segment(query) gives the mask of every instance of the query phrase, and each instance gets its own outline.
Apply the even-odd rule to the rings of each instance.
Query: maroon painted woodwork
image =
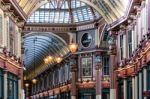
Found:
[[[66,85],[56,88],[44,91],[31,96],[32,97],[37,97],[37,98],[45,96],[50,96],[57,95],[63,92],[67,92],[71,91],[71,84],[67,84],[69,85]],[[88,89],[95,88],[95,82],[94,81],[91,81],[87,82],[77,83],[78,88],[77,86],[77,88],[80,89]],[[102,81],[102,88],[110,88],[110,82],[108,81]]]
[[[16,74],[14,75],[19,75],[20,73],[21,70],[22,72],[21,65],[22,64],[17,63],[16,60],[11,59],[11,57],[6,57],[4,54],[0,53],[0,68],[5,69],[11,73]]]
[[[48,92],[50,97],[51,96],[54,94],[53,90],[49,90]]]
[[[145,97],[150,97],[150,91],[144,91],[143,94]]]

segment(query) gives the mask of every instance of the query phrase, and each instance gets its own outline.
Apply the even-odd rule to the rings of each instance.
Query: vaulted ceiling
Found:
[[[125,11],[126,12],[129,5],[133,0],[80,0],[80,1],[85,3],[93,8],[104,18],[107,23],[111,23],[115,21],[125,15]],[[55,1],[58,6],[60,6],[62,1],[63,2],[66,1],[70,2],[73,0],[16,0],[19,5],[22,9],[27,15],[28,17],[32,15],[33,11],[34,12],[40,7],[46,3],[49,2]]]
[[[54,66],[56,64],[56,60],[52,60],[52,62],[48,64],[45,64],[44,61],[45,58],[50,55],[53,56],[61,57],[65,57],[69,52],[69,50],[66,42],[60,37],[50,32],[32,32],[24,36],[23,47],[25,48],[24,53],[24,60],[23,58],[25,68],[26,68],[25,74],[28,74],[27,77],[33,77],[49,68],[50,67]],[[33,72],[34,71],[36,72]]]

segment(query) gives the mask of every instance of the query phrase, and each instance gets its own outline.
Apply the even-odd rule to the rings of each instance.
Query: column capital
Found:
[[[108,43],[109,47],[109,49],[108,54],[111,55],[116,55],[116,51],[117,53],[116,48],[116,38],[117,34],[110,32],[109,37]]]

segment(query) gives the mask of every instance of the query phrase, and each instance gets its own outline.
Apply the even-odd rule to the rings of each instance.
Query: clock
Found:
[[[92,41],[92,37],[91,34],[87,33],[84,33],[81,39],[82,46],[85,47],[89,47]]]

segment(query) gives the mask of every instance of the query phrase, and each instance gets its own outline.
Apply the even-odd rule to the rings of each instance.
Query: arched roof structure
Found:
[[[80,1],[84,3],[99,13],[99,15],[103,17],[108,24],[109,24],[115,21],[120,18],[126,14],[127,8],[129,8],[129,5],[134,1],[132,0],[16,0],[17,2],[23,10],[27,15],[28,17],[32,15],[35,11],[43,5],[49,2],[51,2],[58,7],[58,9],[60,8],[63,3],[68,2],[68,8],[71,9],[71,2],[74,1]],[[53,3],[54,2],[56,3]]]
[[[37,71],[40,72],[41,72],[45,70],[52,65],[56,63],[54,59],[52,63],[53,64],[44,64],[44,60],[47,56],[51,55],[52,56],[65,57],[69,52],[69,50],[66,43],[63,39],[56,35],[52,33],[43,32],[41,33],[32,33],[25,35],[25,37],[24,42],[23,40],[25,50],[24,51],[24,62],[25,68],[29,71],[33,70],[34,68],[32,67],[40,68],[38,67],[42,65],[46,68],[42,68],[44,69]],[[49,66],[45,66],[43,65],[47,65]]]

